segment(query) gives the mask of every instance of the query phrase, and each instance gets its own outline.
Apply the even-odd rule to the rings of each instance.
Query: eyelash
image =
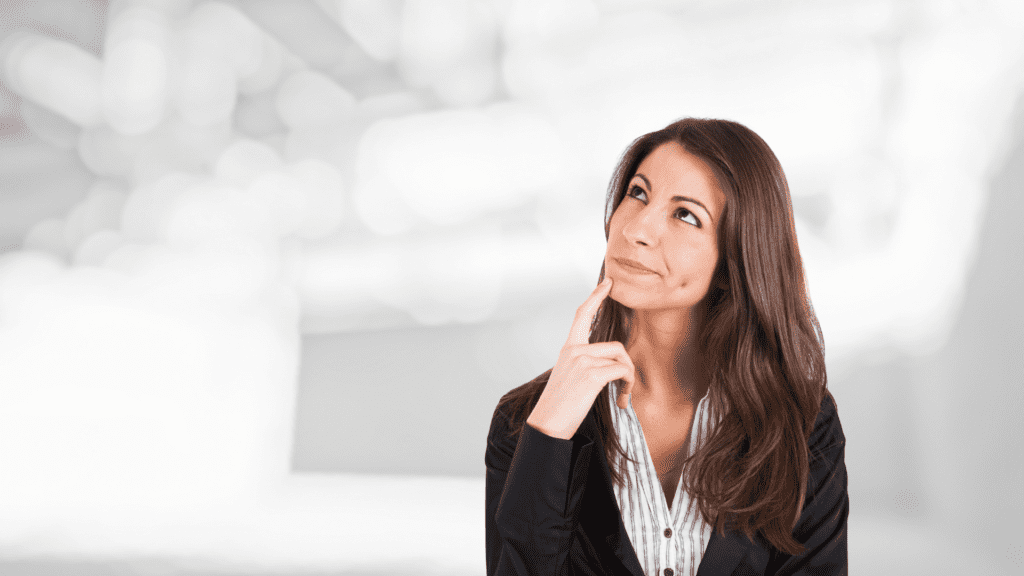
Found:
[[[636,198],[639,200],[634,194],[634,191],[638,191],[642,193],[646,194],[646,191],[642,188],[636,185],[632,185],[627,191],[626,196]],[[680,208],[676,211],[682,211],[692,216],[696,224],[689,223],[696,226],[696,227],[701,228],[702,226],[701,220],[697,218],[695,214],[688,210],[684,208]],[[685,220],[679,219],[685,222]]]

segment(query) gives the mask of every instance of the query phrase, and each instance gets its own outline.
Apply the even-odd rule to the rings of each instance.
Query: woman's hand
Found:
[[[577,310],[568,340],[562,348],[548,381],[537,403],[526,422],[536,429],[550,436],[563,439],[570,439],[582,423],[602,388],[609,382],[620,378],[625,379],[626,385],[619,396],[617,403],[620,408],[626,408],[636,377],[635,368],[624,347],[620,342],[589,343],[589,335],[593,319],[612,286],[612,280],[607,276]]]

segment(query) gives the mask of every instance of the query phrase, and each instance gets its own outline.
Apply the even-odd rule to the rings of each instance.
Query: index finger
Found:
[[[611,278],[607,276],[603,280],[577,310],[566,345],[577,345],[588,344],[592,322],[600,306],[609,293],[612,283]]]

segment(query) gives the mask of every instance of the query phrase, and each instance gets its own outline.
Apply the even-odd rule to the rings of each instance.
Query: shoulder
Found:
[[[826,389],[821,402],[811,435],[808,439],[808,448],[811,453],[812,469],[817,461],[833,462],[842,457],[845,446],[845,437],[839,416],[837,403],[831,392]]]

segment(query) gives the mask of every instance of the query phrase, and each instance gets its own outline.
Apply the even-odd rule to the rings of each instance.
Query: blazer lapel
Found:
[[[597,467],[591,466],[591,470],[587,496],[594,499],[592,507],[588,507],[589,518],[588,529],[593,539],[599,542],[603,540],[632,576],[645,576],[625,529],[614,494],[612,481],[603,443],[596,422],[596,403],[581,424],[580,432],[594,442]]]
[[[591,511],[590,533],[599,541],[603,539],[615,555],[629,571],[632,576],[645,576],[627,533],[616,502],[609,466],[604,447],[596,422],[596,403],[580,426],[580,433],[595,443],[597,470],[592,466],[591,478],[588,484],[588,492],[596,490],[596,495],[588,494],[584,496],[596,496],[597,500]],[[713,530],[697,570],[697,576],[731,576],[754,546],[744,535],[733,533],[727,526],[724,538]]]
[[[726,530],[726,537],[722,537],[713,530],[697,570],[697,576],[728,576],[733,575],[740,563],[751,550],[751,543],[742,535],[738,535]]]

